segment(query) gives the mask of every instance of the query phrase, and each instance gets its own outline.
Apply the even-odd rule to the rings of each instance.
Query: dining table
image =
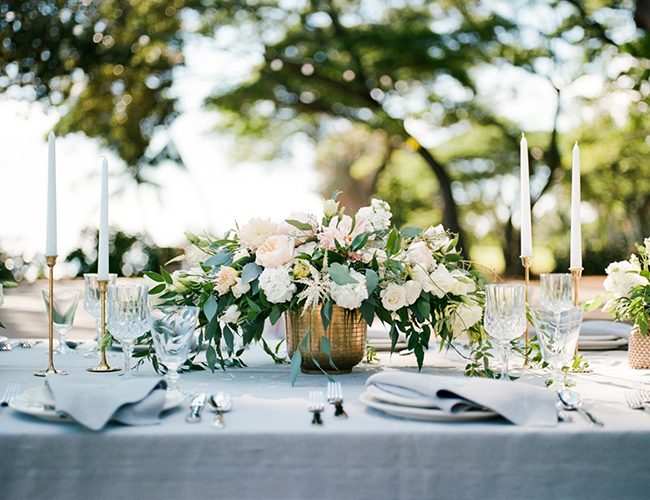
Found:
[[[584,406],[605,425],[597,427],[574,411],[556,425],[540,427],[515,425],[502,418],[474,421],[424,421],[395,417],[366,406],[362,401],[367,379],[373,374],[391,371],[418,372],[415,356],[379,351],[373,360],[365,360],[350,373],[333,377],[343,387],[343,407],[349,418],[334,417],[334,405],[325,404],[321,425],[314,425],[308,408],[310,391],[327,390],[326,375],[300,374],[292,387],[289,364],[277,364],[258,346],[249,346],[242,356],[246,367],[184,372],[178,384],[188,395],[180,405],[163,413],[158,424],[133,426],[111,423],[99,431],[92,431],[72,422],[47,420],[6,407],[0,408],[0,499],[139,499],[253,498],[374,499],[633,499],[650,498],[650,410],[634,410],[626,405],[625,394],[637,384],[650,382],[650,370],[631,370],[624,350],[584,352],[590,370],[568,377],[573,389],[583,397]],[[31,347],[0,352],[0,396],[9,384],[19,384],[22,392],[45,383],[33,374],[47,365],[46,342]],[[460,340],[449,350],[431,344],[420,373],[464,378],[467,348]],[[192,394],[213,394],[219,391],[230,395],[233,409],[224,415],[224,428],[213,427],[214,415],[206,405],[199,423],[186,423]],[[96,361],[79,353],[55,355],[55,367],[68,371],[69,381],[81,378]],[[516,378],[498,384],[530,384],[546,389],[547,369],[525,367],[515,358],[511,374]],[[158,376],[146,360],[135,371],[134,378]],[[93,374],[98,380],[123,383],[119,372]],[[120,351],[111,350],[108,362],[114,365],[122,364]]]

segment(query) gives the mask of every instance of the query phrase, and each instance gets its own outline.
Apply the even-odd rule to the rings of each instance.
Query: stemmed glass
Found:
[[[97,345],[83,355],[86,357],[93,357],[99,355],[99,346],[102,339],[100,338],[102,329],[101,320],[101,312],[100,295],[98,279],[98,274],[94,273],[84,274],[85,285],[84,308],[89,314],[95,318],[96,322],[96,335]],[[108,285],[114,285],[116,282],[117,274],[110,273],[108,279]]]
[[[584,312],[582,308],[575,307],[561,312],[552,311],[545,309],[534,309],[533,314],[533,323],[537,330],[540,348],[543,358],[553,369],[552,381],[559,391],[565,386],[565,375],[562,368],[569,365],[572,358],[574,356]]]
[[[111,335],[120,341],[124,355],[124,381],[133,378],[130,368],[131,360],[134,347],[134,341],[149,330],[148,287],[147,285],[109,285],[107,292],[107,325]]]
[[[572,278],[571,274],[561,273],[552,273],[548,274],[541,274],[540,277],[541,290],[540,307],[549,311],[556,313],[560,313],[574,308],[574,304],[572,294]]]
[[[80,295],[80,291],[75,289],[65,289],[58,289],[54,292],[53,305],[53,325],[54,329],[58,334],[58,344],[56,348],[53,352],[57,354],[62,354],[75,353],[75,351],[69,348],[66,344],[66,334],[72,327],[77,306]],[[49,312],[50,302],[50,295],[48,290],[43,290],[42,292],[47,312]]]
[[[485,306],[484,327],[489,336],[495,339],[498,343],[502,361],[501,374],[502,379],[508,379],[508,364],[511,347],[510,342],[523,334],[527,325],[525,295],[526,285],[502,284],[492,284],[485,287]]]
[[[169,306],[156,308],[151,311],[152,320],[151,324],[154,347],[159,360],[168,368],[166,376],[168,383],[168,391],[179,390],[178,381],[180,377],[179,368],[186,360],[189,354],[190,347],[199,314],[199,308],[191,306]]]

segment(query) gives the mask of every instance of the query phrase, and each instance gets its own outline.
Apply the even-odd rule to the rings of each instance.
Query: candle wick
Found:
[[[578,142],[576,139],[575,144],[575,146],[578,146]]]

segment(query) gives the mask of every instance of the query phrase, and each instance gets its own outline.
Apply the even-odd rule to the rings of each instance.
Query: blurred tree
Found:
[[[256,141],[249,148],[240,140],[239,152],[281,154],[295,137],[307,136],[317,141],[320,167],[336,173],[325,177],[329,188],[342,186],[359,206],[378,190],[394,201],[398,221],[427,217],[440,218],[449,229],[461,233],[461,223],[478,234],[469,236],[502,245],[508,272],[519,272],[517,213],[519,125],[508,119],[504,109],[519,97],[527,73],[555,94],[554,123],[549,131],[529,134],[533,203],[550,198],[559,203],[566,197],[571,141],[560,136],[562,119],[577,131],[586,113],[589,128],[606,124],[611,134],[633,140],[640,160],[638,175],[649,176],[642,158],[648,140],[625,129],[630,113],[605,121],[620,110],[619,97],[639,110],[636,126],[647,127],[650,38],[634,31],[634,14],[639,27],[647,27],[647,0],[525,0],[484,2],[477,0],[406,1],[398,3],[357,0],[306,0],[299,2],[244,0],[110,0],[0,2],[0,88],[12,93],[18,85],[28,97],[59,107],[65,112],[57,130],[62,133],[80,130],[102,140],[120,154],[139,181],[141,166],[177,156],[171,143],[153,152],[150,143],[154,131],[163,129],[177,115],[170,89],[174,69],[183,63],[182,48],[189,38],[187,20],[200,25],[195,34],[214,39],[215,47],[236,55],[256,53],[258,62],[245,79],[229,79],[228,68],[207,105],[222,112],[221,127]],[[576,92],[571,86],[586,76],[598,76],[605,90],[594,99]],[[595,201],[608,186],[585,178],[585,194],[593,197],[594,211],[611,206]],[[547,219],[539,219],[542,205],[536,209],[535,234],[545,234]],[[567,221],[556,217],[561,232]]]
[[[142,276],[145,271],[156,271],[165,264],[182,253],[181,249],[165,248],[158,248],[147,234],[130,235],[118,230],[112,230],[109,239],[109,269],[121,276],[131,277],[136,276]],[[76,265],[78,269],[76,276],[80,277],[87,273],[97,272],[97,260],[98,230],[94,228],[87,228],[82,233],[82,245],[66,256],[65,261]]]
[[[183,63],[181,25],[178,13],[185,5],[185,0],[164,1],[160,0],[103,0],[99,2],[87,0],[32,0],[17,2],[0,2],[0,91],[42,102],[46,106],[57,106],[63,115],[55,130],[59,134],[81,131],[114,151],[126,162],[129,172],[138,182],[142,181],[140,170],[143,165],[155,165],[166,158],[181,162],[171,141],[156,150],[149,147],[154,132],[169,125],[176,115],[175,100],[169,93],[173,68]]]

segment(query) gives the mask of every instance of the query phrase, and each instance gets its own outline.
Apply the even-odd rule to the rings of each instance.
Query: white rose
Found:
[[[436,266],[436,262],[429,247],[425,241],[419,241],[414,243],[408,248],[407,253],[408,260],[413,264],[418,264],[425,268],[428,271],[432,271]]]
[[[251,287],[249,283],[242,283],[242,279],[239,277],[235,278],[236,284],[231,287],[231,291],[236,299],[243,295],[249,291]]]
[[[386,262],[387,258],[388,258],[385,250],[376,248],[372,248],[368,249],[363,249],[359,252],[361,256],[361,261],[365,263],[366,265],[373,261],[373,257],[376,257],[378,264],[382,264]]]
[[[482,309],[478,304],[474,303],[469,304],[463,303],[456,308],[453,316],[452,325],[452,331],[454,336],[457,336],[466,331],[478,322],[482,317]]]
[[[637,259],[632,262],[624,261],[611,263],[605,270],[608,275],[604,282],[604,287],[607,292],[611,293],[616,297],[623,297],[628,295],[632,287],[640,285],[644,286],[649,284],[647,279],[639,275],[640,267]]]
[[[357,284],[338,285],[333,282],[330,286],[330,293],[337,306],[349,309],[358,309],[363,301],[368,298],[368,294],[366,286],[366,280],[364,275],[352,269],[349,272],[351,277],[357,281]]]
[[[436,269],[430,276],[433,283],[432,290],[431,290],[438,298],[442,298],[447,294],[451,292],[457,281],[451,274],[444,265],[439,265]]]
[[[3,286],[4,285],[0,284],[0,305],[1,307],[4,303],[4,295]]]
[[[221,322],[232,324],[236,324],[240,317],[241,313],[238,308],[234,303],[233,305],[229,306],[224,313],[220,318]]]
[[[411,271],[411,275],[413,279],[421,284],[422,288],[425,292],[432,292],[434,288],[434,284],[432,280],[430,275],[425,268],[420,265],[415,265]],[[444,267],[443,265],[439,267]]]
[[[450,274],[457,280],[452,287],[451,292],[456,295],[466,295],[475,291],[476,287],[475,283],[466,275],[461,271],[457,269]]]
[[[265,268],[275,268],[283,266],[290,263],[293,259],[294,253],[294,244],[287,236],[281,235],[270,236],[257,250],[255,263]]]
[[[413,280],[408,280],[404,286],[406,290],[406,300],[408,305],[414,304],[419,298],[423,288],[421,282]]]
[[[290,270],[288,267],[279,267],[277,268],[265,268],[259,278],[260,287],[264,292],[267,299],[272,303],[281,303],[289,301],[292,297],[296,289],[296,285],[291,281]]]
[[[334,217],[338,212],[339,206],[339,202],[331,199],[326,199],[323,203],[323,210],[325,217],[330,218]]]
[[[387,287],[380,292],[383,307],[387,310],[392,311],[396,311],[407,305],[407,297],[406,288],[395,283],[389,283]]]

